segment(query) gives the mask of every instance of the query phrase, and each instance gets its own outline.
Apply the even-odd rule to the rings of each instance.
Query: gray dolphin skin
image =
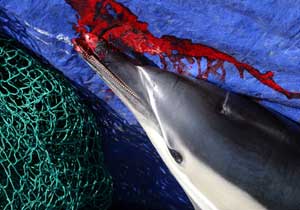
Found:
[[[137,65],[131,62],[129,58],[116,52],[109,51],[103,43],[96,47],[96,52],[104,52],[105,56],[100,59],[96,54],[88,53],[86,48],[78,42],[77,44],[84,58],[134,114],[168,168],[189,197],[196,210],[300,210],[300,130],[298,125],[264,108],[246,97],[228,92],[205,81],[195,81],[176,74],[158,69],[154,67]]]

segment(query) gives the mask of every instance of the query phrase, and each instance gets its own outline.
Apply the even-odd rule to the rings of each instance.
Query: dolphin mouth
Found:
[[[129,95],[137,100],[140,100],[140,97],[128,86],[126,82],[121,79],[117,72],[113,72],[113,68],[108,68],[106,64],[107,62],[105,58],[108,56],[109,50],[106,45],[106,41],[100,40],[94,38],[93,42],[89,40],[91,35],[86,34],[81,38],[73,39],[72,41],[74,48],[88,63],[99,76],[106,81],[118,89],[118,90],[127,93],[124,95]]]

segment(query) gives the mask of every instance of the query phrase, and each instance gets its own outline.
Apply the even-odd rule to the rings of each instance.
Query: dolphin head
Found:
[[[136,116],[139,122],[147,127],[147,130],[151,130],[163,135],[161,130],[159,127],[159,123],[155,111],[152,107],[153,103],[153,99],[152,94],[157,92],[157,83],[165,83],[164,85],[169,84],[164,82],[159,75],[162,71],[154,67],[148,66],[145,68],[144,66],[136,65],[134,61],[127,56],[117,51],[104,40],[100,40],[92,34],[84,34],[82,38],[74,39],[73,42],[75,50],[81,54],[82,56],[92,68],[108,85],[112,90],[122,101]]]
[[[130,61],[130,58],[113,49],[104,41],[99,40],[91,34],[86,34],[81,38],[73,41],[75,48],[108,85],[113,91],[133,113],[147,134],[152,143],[171,172],[185,191],[194,205],[195,209],[210,210],[230,210],[234,209],[253,210],[270,210],[295,209],[299,208],[300,184],[300,167],[296,167],[300,162],[299,144],[296,140],[299,136],[299,126],[295,125],[293,129],[275,115],[247,98],[225,91],[205,81],[195,81],[154,67],[139,65]],[[285,178],[289,176],[290,180],[286,182]],[[287,167],[284,163],[289,163]]]
[[[139,68],[130,62],[125,62],[125,58],[123,54],[121,54],[108,45],[107,41],[100,40],[92,34],[87,33],[82,36],[83,38],[74,39],[73,42],[76,51],[78,51],[87,62],[100,76],[109,86],[113,90],[116,95],[118,95],[127,106],[134,106],[136,111],[141,112],[147,112],[148,115],[149,108],[147,108],[147,93],[144,88],[141,88],[143,85]]]

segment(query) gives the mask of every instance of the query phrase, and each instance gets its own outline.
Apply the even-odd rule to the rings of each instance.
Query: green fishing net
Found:
[[[110,175],[104,168],[100,134],[95,121],[95,117],[85,104],[81,101],[74,88],[61,74],[41,62],[21,47],[17,47],[15,41],[0,37],[0,206],[1,210],[65,209],[69,210],[82,209],[107,209],[111,201],[112,191],[112,181]]]

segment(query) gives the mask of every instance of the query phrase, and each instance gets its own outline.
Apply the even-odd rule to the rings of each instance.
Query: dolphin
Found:
[[[95,37],[86,33],[82,38],[73,41],[75,48],[89,64],[133,113],[141,125],[164,162],[188,196],[196,210],[300,210],[300,132],[299,125],[275,113],[270,111],[246,97],[222,89],[206,81],[194,80],[151,66],[136,64],[127,56],[109,48],[108,44],[103,41],[99,41],[95,45]]]

